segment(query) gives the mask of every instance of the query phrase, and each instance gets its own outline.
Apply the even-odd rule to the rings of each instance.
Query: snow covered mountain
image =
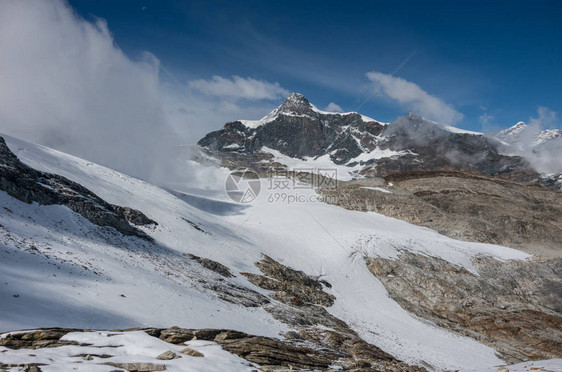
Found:
[[[562,130],[558,129],[549,129],[543,130],[535,126],[525,124],[524,122],[519,122],[513,126],[497,133],[494,137],[501,142],[500,151],[504,154],[522,156],[526,158],[539,172],[548,174],[553,183],[557,184],[559,188],[562,183],[562,149]]]
[[[175,190],[166,190],[82,159],[5,136],[7,146],[0,167],[0,331],[46,327],[90,329],[117,329],[141,326],[145,333],[109,332],[83,333],[73,331],[0,335],[0,366],[36,362],[51,364],[51,370],[63,370],[80,362],[89,370],[103,370],[136,362],[157,362],[169,370],[252,370],[266,363],[281,366],[299,365],[311,368],[355,368],[401,370],[492,370],[508,361],[529,357],[519,347],[501,346],[502,357],[478,331],[462,332],[413,316],[382,285],[394,275],[372,265],[400,261],[402,257],[431,257],[450,270],[449,278],[459,272],[467,278],[478,278],[481,258],[497,262],[494,276],[512,278],[512,271],[501,262],[520,264],[523,274],[530,256],[517,250],[489,244],[460,242],[428,229],[377,214],[352,211],[312,200],[319,195],[312,189],[299,190],[309,202],[292,203],[272,202],[268,191],[261,193],[251,205],[234,204],[225,199],[212,199]],[[102,207],[101,220],[91,219],[69,204],[67,197],[79,198],[76,190]],[[127,234],[128,230],[104,223],[106,219],[131,215],[143,215],[153,223],[134,225],[135,234]],[[187,345],[206,355],[202,361],[156,359],[166,348],[176,354]],[[508,304],[490,302],[499,316],[509,317],[515,298],[528,290],[514,283]],[[544,270],[544,279],[533,277],[534,312],[549,312],[541,306],[540,280],[552,280],[554,269]],[[16,190],[10,188],[16,171],[35,176]],[[526,327],[536,327],[535,321],[559,323],[557,313],[549,314],[551,318],[529,317]],[[58,348],[35,350],[32,355],[24,349],[49,339]],[[558,332],[547,328],[535,338],[559,338]],[[78,354],[91,355],[96,347],[110,356],[85,359]],[[543,347],[538,356],[556,355],[556,347]],[[56,195],[47,202],[37,197],[39,191]],[[359,116],[352,119],[357,124],[384,125],[368,122]],[[267,190],[268,181],[263,179],[261,189]],[[176,324],[184,329],[164,329]],[[227,169],[217,169],[227,177]]]
[[[325,112],[318,109],[299,93],[291,93],[284,103],[259,121],[240,120],[228,123],[221,129],[210,133],[198,142],[205,155],[218,159],[222,165],[231,168],[249,168],[260,171],[275,167],[304,168],[333,168],[338,170],[338,176],[343,179],[360,178],[366,176],[383,176],[391,173],[413,170],[459,169],[490,175],[496,175],[528,181],[539,178],[526,161],[518,157],[500,155],[497,150],[497,142],[481,134],[435,123],[413,114],[402,117],[391,123],[383,123],[354,112],[346,113]]]
[[[523,122],[519,122],[511,127],[501,131],[496,134],[495,137],[504,143],[511,145],[519,145],[523,146],[526,145],[537,151],[540,151],[542,147],[548,146],[552,143],[556,143],[556,146],[562,146],[562,130],[558,129],[550,129],[542,130],[529,126]]]

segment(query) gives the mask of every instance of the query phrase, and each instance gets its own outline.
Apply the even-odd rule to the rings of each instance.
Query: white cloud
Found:
[[[222,183],[217,183],[216,177],[205,177],[208,171],[202,172],[186,161],[190,155],[181,145],[196,143],[207,132],[218,129],[223,122],[244,118],[260,118],[274,108],[263,101],[236,103],[231,99],[212,96],[198,97],[205,110],[165,75],[159,76],[159,61],[147,51],[140,60],[132,60],[123,53],[116,44],[105,21],[100,19],[91,23],[79,17],[64,0],[45,1],[35,0],[24,1],[6,0],[0,2],[0,132],[32,142],[39,143],[154,182],[178,187],[214,188],[224,194]],[[232,82],[248,98],[278,97],[287,93],[277,85],[250,79],[235,78]]]
[[[486,113],[483,113],[483,114],[479,116],[479,121],[483,127],[483,128],[487,128],[491,123],[494,118],[495,117],[491,115]]]
[[[544,130],[554,128],[558,122],[557,113],[546,107],[540,106],[537,111],[539,117],[530,117],[527,127],[518,136],[516,142],[508,146],[506,150],[508,154],[515,154],[525,157],[537,171],[545,173],[558,173],[562,172],[562,162],[559,160],[562,159],[562,139],[553,139],[545,141],[537,141],[541,133],[545,134]]]
[[[60,1],[7,1],[0,2],[0,114],[1,132],[59,149],[142,177],[147,177],[150,170],[175,140],[164,119],[161,108],[161,94],[159,89],[158,60],[147,52],[140,61],[132,61],[116,46],[105,21],[100,19],[92,23],[78,17],[66,2]]]
[[[374,71],[366,74],[367,78],[373,83],[377,94],[395,100],[404,107],[429,119],[445,124],[452,124],[462,120],[463,114],[455,110],[451,105],[447,104],[440,99],[426,92],[416,84],[400,78]]]
[[[337,104],[333,102],[331,102],[326,106],[325,111],[332,112],[343,112],[343,109]]]
[[[250,78],[245,78],[238,76],[234,76],[230,79],[215,75],[209,80],[195,80],[188,83],[189,88],[198,91],[207,95],[237,100],[237,99],[260,100],[273,100],[287,96],[289,92],[281,87],[277,82],[272,83],[267,81]]]
[[[538,118],[531,117],[529,121],[529,125],[536,128],[537,130],[544,129],[548,129],[552,127],[557,121],[557,113],[548,108],[549,107],[539,106],[537,111],[538,115]]]

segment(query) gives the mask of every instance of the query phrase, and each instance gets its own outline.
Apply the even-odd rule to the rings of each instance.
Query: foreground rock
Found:
[[[167,369],[166,363],[175,363],[179,361],[183,363],[213,363],[205,354],[184,345],[204,341],[219,345],[227,352],[245,359],[250,367],[266,370],[328,370],[334,367],[345,370],[423,371],[422,368],[409,366],[399,362],[381,352],[377,353],[356,353],[357,358],[348,361],[344,357],[345,353],[319,346],[322,343],[306,341],[303,336],[292,339],[280,340],[267,337],[250,335],[239,331],[220,329],[185,329],[177,327],[164,329],[153,328],[109,331],[95,331],[68,329],[48,329],[3,335],[0,339],[0,356],[10,356],[10,350],[29,348],[35,350],[33,355],[40,355],[42,348],[72,347],[77,350],[84,349],[83,353],[75,352],[73,363],[82,363],[106,365],[130,371],[163,371]],[[152,339],[155,347],[169,349],[153,357],[154,361],[125,361],[112,359],[122,352],[119,346],[115,346],[115,342],[108,342],[106,347],[100,340],[113,340],[129,333],[141,339],[139,332]],[[0,368],[7,368],[16,366],[28,367],[33,364],[18,360],[18,363],[0,363]],[[66,337],[72,338],[91,339],[92,343],[78,343],[60,339]],[[90,352],[93,348],[112,350],[112,355],[100,355]],[[42,346],[29,340],[37,341],[47,337],[52,343]],[[60,362],[52,359],[39,358],[51,363],[35,363],[35,367]],[[118,339],[122,342],[131,342],[131,337]],[[346,341],[335,337],[333,344]],[[146,346],[148,340],[142,340]]]

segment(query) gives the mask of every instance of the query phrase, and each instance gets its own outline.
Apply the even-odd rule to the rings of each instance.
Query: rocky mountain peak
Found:
[[[301,114],[311,110],[313,106],[311,104],[302,94],[298,93],[291,93],[286,99],[282,105],[276,110],[279,112],[288,113],[292,113]]]
[[[418,114],[411,112],[409,112],[406,116],[407,119],[410,120],[414,120],[419,121],[423,120],[423,117],[422,117]]]

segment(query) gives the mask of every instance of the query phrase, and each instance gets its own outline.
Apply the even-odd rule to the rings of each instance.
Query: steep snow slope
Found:
[[[529,255],[512,249],[490,245],[455,241],[430,230],[376,214],[350,211],[331,205],[312,202],[290,203],[268,203],[268,182],[264,180],[259,198],[250,205],[239,205],[177,192],[175,196],[165,190],[92,163],[46,148],[6,137],[9,146],[23,162],[37,169],[60,174],[87,187],[108,202],[137,209],[160,224],[154,230],[144,229],[159,244],[155,247],[139,245],[139,239],[121,237],[91,224],[62,207],[26,205],[2,193],[0,202],[11,211],[1,210],[0,219],[2,236],[0,273],[2,298],[10,298],[0,304],[1,314],[10,314],[0,320],[0,330],[56,325],[104,328],[143,324],[152,326],[217,327],[233,328],[255,334],[274,335],[288,329],[259,308],[248,308],[222,301],[211,292],[201,289],[197,279],[210,279],[209,274],[181,258],[187,252],[218,261],[226,265],[235,273],[242,271],[259,273],[253,265],[264,253],[287,266],[321,277],[333,286],[328,291],[336,297],[335,305],[326,310],[345,321],[365,339],[400,359],[412,363],[426,362],[438,369],[472,367],[478,369],[489,368],[502,363],[493,350],[471,339],[452,334],[411,316],[389,297],[383,286],[366,268],[363,258],[367,256],[397,257],[403,249],[439,257],[473,271],[470,259],[484,254],[503,259],[525,259]],[[64,258],[66,262],[54,265],[40,255],[18,249],[27,243],[39,245],[35,248],[54,257]],[[308,200],[316,194],[311,190],[298,190]],[[242,285],[251,286],[240,274],[235,280]],[[196,230],[187,220],[200,226],[206,233]],[[33,307],[42,300],[46,308]],[[91,238],[100,234],[105,234],[105,239]]]

